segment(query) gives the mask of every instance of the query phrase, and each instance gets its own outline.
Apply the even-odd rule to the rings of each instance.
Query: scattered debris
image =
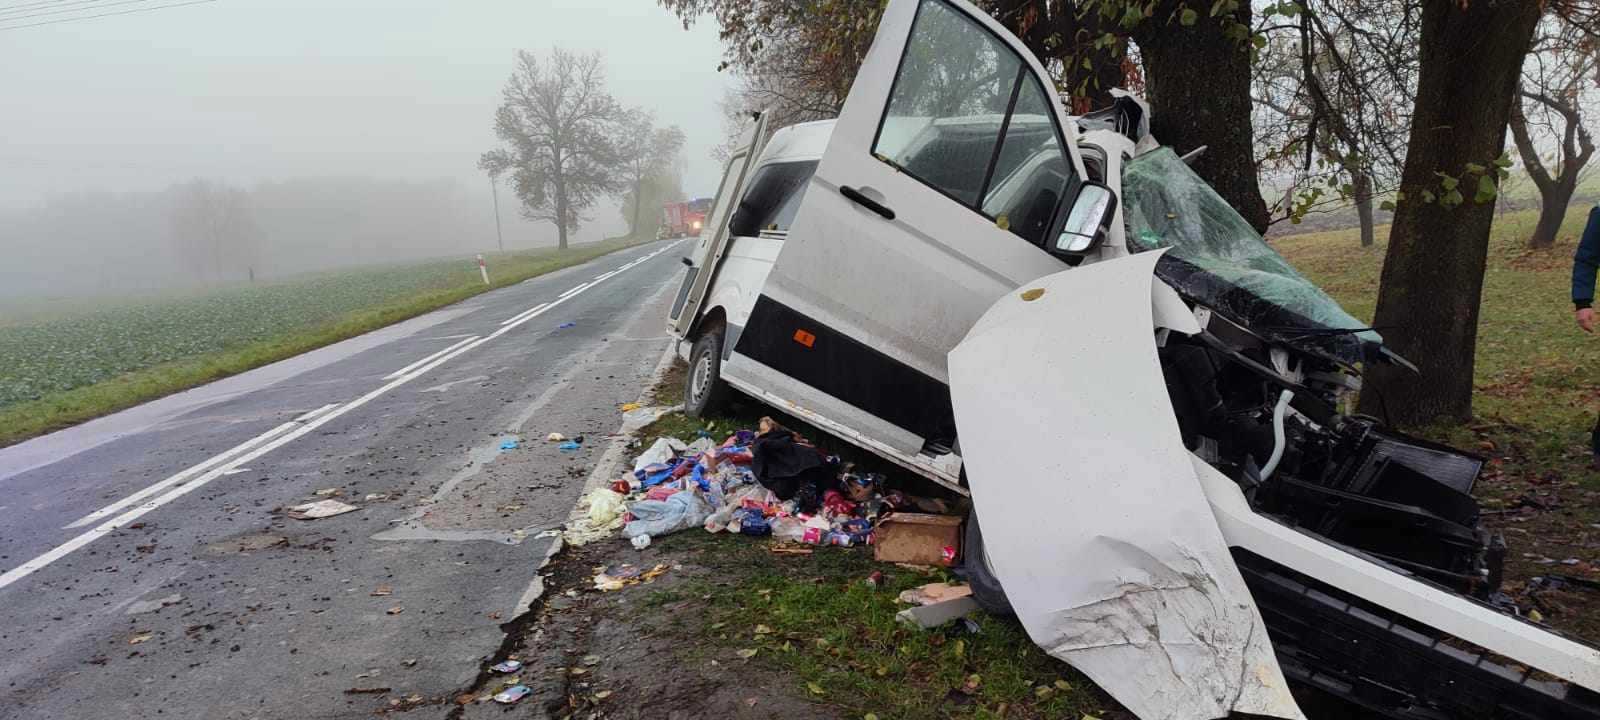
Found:
[[[627,405],[623,406],[623,422],[619,432],[626,435],[632,434],[658,420],[663,416],[681,409],[682,405],[644,407],[634,403],[630,403],[631,407]]]
[[[631,537],[631,543],[634,548],[638,550],[642,550],[649,547],[651,543],[651,536],[648,534],[641,534]]]
[[[561,442],[566,440],[566,438],[562,433],[556,432],[551,432],[547,437],[548,442]]]
[[[566,452],[570,452],[578,450],[581,448],[580,442],[576,440],[570,440],[561,443],[558,447],[559,450]]]
[[[343,495],[343,488],[334,487],[332,488],[319,489],[312,494],[318,497],[333,497]]]
[[[519,440],[515,438],[505,438],[500,441],[499,449],[503,451],[515,450],[519,448]]]
[[[125,615],[134,615],[147,613],[159,610],[168,606],[177,604],[183,600],[183,596],[179,594],[173,594],[159,599],[144,601],[138,601],[131,603],[125,611]]]
[[[128,639],[127,643],[130,645],[135,645],[144,643],[153,638],[153,632],[149,631],[138,631]]]
[[[398,615],[404,612],[404,608],[401,606],[394,606],[386,610],[386,614],[391,615]]]
[[[321,501],[294,506],[287,509],[285,514],[292,518],[303,520],[309,520],[325,518],[358,510],[358,507],[335,500],[323,500]]]
[[[884,582],[884,574],[880,571],[874,571],[863,581],[867,586],[876,589],[882,589]]]
[[[663,564],[658,564],[648,570],[643,570],[637,566],[627,563],[624,563],[602,568],[596,568],[596,574],[594,578],[594,585],[596,590],[605,591],[612,591],[619,590],[628,585],[651,581],[655,578],[667,572],[667,566]]]
[[[514,659],[508,659],[492,666],[491,669],[495,672],[504,674],[517,672],[524,666],[521,661]]]
[[[378,687],[366,688],[354,687],[345,690],[344,694],[385,694],[392,691],[392,687]]]
[[[962,617],[979,609],[975,600],[969,596],[957,597],[943,601],[902,610],[896,614],[896,620],[905,624],[925,629],[938,627],[958,618]]]
[[[388,596],[392,594],[393,590],[392,586],[387,584],[380,584],[368,594],[374,597]]]
[[[368,493],[363,499],[369,502],[384,501],[388,500],[390,496],[386,493]]]
[[[498,703],[505,704],[513,704],[521,700],[533,692],[527,685],[518,684],[508,688],[494,695],[493,700]]]
[[[962,517],[916,513],[896,513],[885,518],[878,524],[874,558],[881,562],[899,562],[930,565],[953,565],[956,559],[955,547],[959,547]]]
[[[636,402],[629,402],[631,403],[626,403],[620,406],[619,410],[625,413],[640,409],[642,405]]]
[[[970,596],[972,592],[971,587],[965,584],[957,585],[940,582],[926,584],[901,592],[897,598],[898,602],[922,606],[943,602],[958,598]]]
[[[575,327],[576,323],[572,321],[564,322],[557,326],[557,330],[564,329],[569,329]]]

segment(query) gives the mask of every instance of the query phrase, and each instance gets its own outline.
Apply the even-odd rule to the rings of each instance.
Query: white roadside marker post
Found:
[[[490,283],[487,273],[485,261],[483,256],[480,252],[476,257],[477,264],[482,278],[485,285],[489,285]]]

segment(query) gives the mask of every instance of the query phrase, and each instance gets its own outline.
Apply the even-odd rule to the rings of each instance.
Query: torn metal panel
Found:
[[[948,357],[952,396],[972,497],[984,524],[986,553],[1023,625],[1038,645],[1083,672],[1143,720],[1209,720],[1235,711],[1282,718],[1304,718],[1288,691],[1262,622],[1224,542],[1181,440],[1155,355],[1153,303],[1169,304],[1153,294],[1153,271],[1160,254],[1148,253],[1067,270],[1030,283],[998,301]]]

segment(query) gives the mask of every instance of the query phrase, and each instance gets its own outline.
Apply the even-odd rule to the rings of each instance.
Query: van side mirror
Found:
[[[1053,251],[1058,254],[1083,255],[1095,249],[1104,238],[1115,215],[1117,197],[1109,187],[1099,182],[1087,181],[1081,185],[1071,205],[1061,231],[1054,244]]]

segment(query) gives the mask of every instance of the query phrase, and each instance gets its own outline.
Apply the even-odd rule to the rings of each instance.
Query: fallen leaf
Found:
[[[1064,680],[1059,680],[1059,679],[1054,682],[1054,687],[1062,691],[1069,691],[1073,689],[1072,684]]]
[[[392,594],[393,590],[392,586],[384,584],[386,585],[378,585],[370,594],[370,596],[378,597],[379,596],[387,596]]]
[[[755,627],[754,631],[756,635],[772,634],[772,629],[768,626],[763,624],[759,624]]]
[[[754,707],[758,702],[758,698],[754,697],[750,697],[745,700],[745,704],[749,707]]]
[[[963,686],[962,690],[967,694],[972,694],[976,692],[981,685],[981,677],[977,674],[973,674],[968,676]]]
[[[128,644],[133,645],[140,644],[149,641],[153,636],[153,632],[139,632],[131,637],[128,641]]]
[[[582,661],[585,666],[596,666],[602,659],[597,655],[586,655]]]
[[[460,705],[467,705],[473,702],[476,698],[472,693],[466,693],[457,696],[454,700],[455,704]]]
[[[757,655],[758,650],[754,648],[748,648],[746,649],[742,649],[737,652],[739,656],[745,659],[750,659]]]
[[[817,695],[823,695],[825,691],[820,685],[815,682],[808,682],[806,685],[810,692]]]
[[[390,615],[396,615],[401,614],[404,610],[402,606],[395,606],[388,609],[386,613]]]
[[[1053,694],[1053,689],[1048,686],[1040,685],[1033,690],[1036,697],[1041,699],[1046,698]]]
[[[598,691],[594,694],[595,699],[600,700],[604,700],[612,694],[612,691],[606,690]]]
[[[868,713],[863,716],[863,720],[878,720],[877,716],[873,713]]]
[[[569,669],[569,674],[575,676],[580,676],[586,674],[587,670],[584,668],[578,667],[574,667]]]
[[[314,492],[314,496],[321,497],[328,497],[337,496],[342,494],[342,489],[335,487],[333,488],[328,488],[320,489]]]

